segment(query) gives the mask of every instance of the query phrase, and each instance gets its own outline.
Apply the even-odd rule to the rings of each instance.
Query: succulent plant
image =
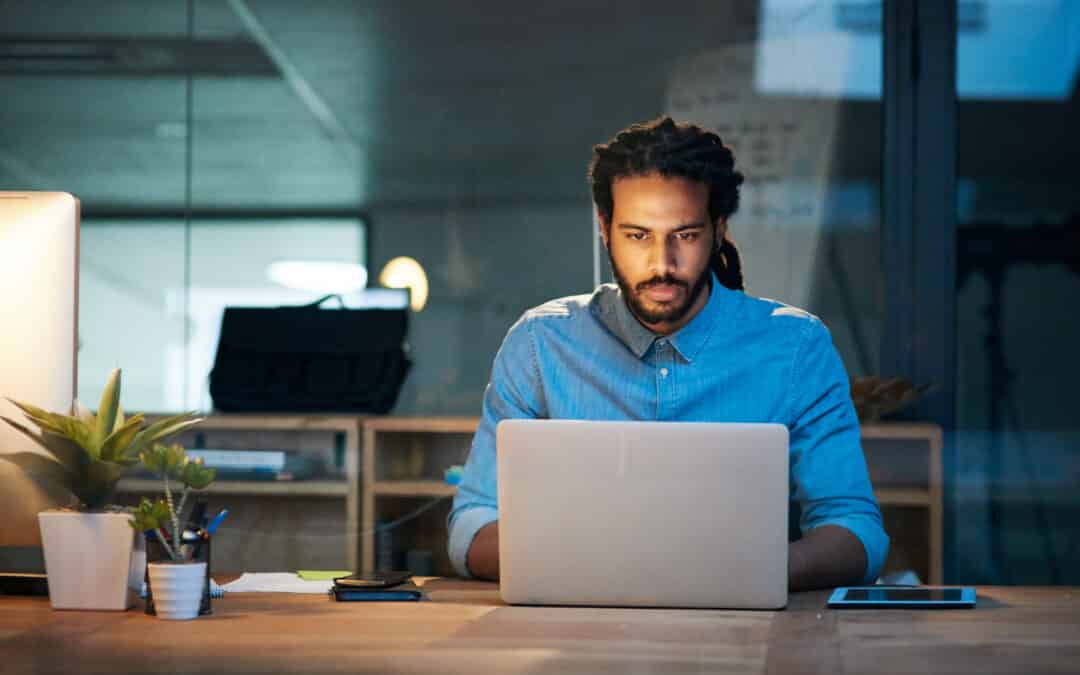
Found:
[[[159,537],[160,544],[172,560],[183,560],[180,546],[182,532],[180,526],[181,519],[190,490],[203,490],[215,479],[216,469],[206,467],[201,457],[191,461],[180,444],[164,445],[155,443],[152,447],[141,452],[138,457],[146,468],[162,477],[164,498],[152,501],[144,497],[135,509],[132,527],[138,532],[156,531],[168,524],[172,526],[172,545],[168,542],[169,537]],[[184,487],[178,505],[174,500],[169,478],[177,481]]]
[[[107,382],[96,414],[74,401],[70,415],[54,413],[26,403],[10,400],[39,430],[33,429],[15,420],[0,416],[3,421],[31,439],[48,452],[49,456],[31,452],[9,453],[0,457],[18,465],[33,478],[51,486],[59,486],[71,493],[81,509],[92,511],[102,510],[109,504],[118,481],[127,469],[138,461],[139,454],[157,442],[203,421],[190,413],[172,416],[145,426],[142,413],[126,418],[120,404],[121,370],[113,369]]]
[[[896,412],[916,402],[935,387],[932,383],[916,386],[907,378],[895,377],[864,376],[851,379],[850,393],[859,421],[876,421],[882,417]]]

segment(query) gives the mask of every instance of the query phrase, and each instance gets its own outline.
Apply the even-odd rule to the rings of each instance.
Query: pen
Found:
[[[223,508],[206,529],[206,535],[213,535],[216,530],[219,526],[221,522],[229,512],[228,508]]]

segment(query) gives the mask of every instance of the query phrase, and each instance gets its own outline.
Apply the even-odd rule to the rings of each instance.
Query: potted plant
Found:
[[[186,502],[191,491],[205,489],[213,480],[217,471],[204,465],[202,457],[193,461],[187,457],[182,446],[157,444],[139,454],[139,458],[148,469],[162,477],[164,497],[153,501],[143,498],[135,511],[131,525],[137,533],[145,533],[159,543],[165,555],[164,559],[148,561],[149,586],[157,616],[164,619],[183,620],[195,618],[198,614],[204,593],[208,592],[208,571],[206,562],[196,560],[193,551],[202,543],[185,544],[182,526]],[[179,502],[175,501],[169,478],[179,482],[183,487]]]
[[[146,447],[202,421],[191,414],[173,416],[145,426],[143,414],[126,417],[120,404],[121,370],[112,370],[96,414],[74,401],[70,415],[50,412],[26,403],[11,401],[38,430],[6,417],[2,420],[37,443],[47,454],[24,452],[2,455],[38,481],[63,488],[73,496],[69,506],[40,512],[39,519],[50,600],[55,609],[125,610],[133,606],[140,585],[145,557],[141,538],[134,536],[128,524],[133,520],[130,511],[110,504],[118,481]]]

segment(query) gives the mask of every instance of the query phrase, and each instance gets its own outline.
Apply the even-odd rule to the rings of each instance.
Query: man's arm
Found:
[[[793,592],[840,586],[860,585],[867,570],[867,557],[862,543],[852,532],[842,526],[824,525],[811,531],[800,540],[789,544],[789,590]]]
[[[860,584],[867,565],[865,551],[859,539],[844,527],[825,525],[812,531],[804,538],[791,544],[789,548],[789,590],[796,591]],[[481,527],[468,550],[467,565],[472,576],[479,579],[498,581],[500,572],[498,540],[499,534],[498,521]]]
[[[499,561],[498,530],[498,520],[484,526],[478,531],[469,548],[467,558],[467,567],[472,576],[476,578],[498,581],[500,572]]]
[[[498,519],[496,453],[496,428],[499,421],[510,418],[534,418],[546,416],[538,366],[527,317],[523,317],[509,331],[495,358],[490,381],[485,391],[482,414],[448,519],[448,553],[455,568],[462,577],[479,576],[490,578],[498,576],[498,555],[497,538],[487,547],[488,535],[479,535]],[[472,555],[477,541],[481,545],[477,552],[481,556],[479,566],[473,566]]]
[[[889,539],[883,528],[880,512],[869,480],[862,448],[859,424],[850,395],[850,382],[827,328],[815,317],[809,317],[804,328],[802,340],[793,363],[790,421],[791,479],[794,490],[793,497],[800,503],[802,540],[790,547],[789,580],[794,590],[875,582],[888,552]]]

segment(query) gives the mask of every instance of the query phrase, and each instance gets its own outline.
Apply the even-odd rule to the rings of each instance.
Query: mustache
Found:
[[[688,282],[675,278],[669,275],[661,277],[654,277],[646,281],[640,283],[635,286],[635,290],[642,291],[657,285],[673,285],[682,287],[687,290],[689,286]]]

